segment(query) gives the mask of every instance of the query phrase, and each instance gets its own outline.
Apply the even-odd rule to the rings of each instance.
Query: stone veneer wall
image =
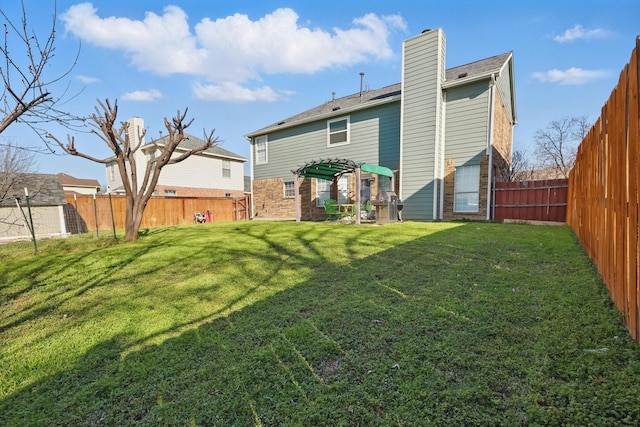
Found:
[[[487,194],[489,182],[488,175],[488,154],[481,157],[480,168],[479,208],[478,213],[463,212],[465,213],[458,213],[454,212],[455,159],[445,159],[444,197],[443,219],[447,220],[460,219],[486,220],[488,205]]]
[[[156,196],[165,196],[165,190],[172,190],[176,191],[176,196],[181,197],[244,197],[244,192],[236,190],[211,189],[192,187],[168,186],[158,185],[156,188]]]

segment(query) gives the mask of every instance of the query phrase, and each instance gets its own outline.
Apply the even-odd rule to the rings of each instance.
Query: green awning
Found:
[[[312,161],[291,172],[302,177],[308,177],[327,180],[333,180],[335,176],[353,172],[358,166],[363,171],[393,178],[393,173],[389,168],[381,166],[345,159],[328,159],[324,160]]]
[[[393,178],[393,173],[389,168],[382,166],[374,165],[366,163],[364,163],[360,165],[362,171],[376,174]]]

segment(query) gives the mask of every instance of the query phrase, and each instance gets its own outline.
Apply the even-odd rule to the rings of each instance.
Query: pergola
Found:
[[[361,171],[389,177],[392,181],[391,188],[393,188],[393,173],[389,168],[385,167],[347,159],[339,159],[335,159],[315,160],[307,163],[299,168],[292,171],[295,176],[295,192],[296,222],[301,222],[301,212],[299,188],[299,177],[307,177],[321,179],[332,181],[338,176],[348,173],[355,173],[356,190],[355,193],[355,208],[356,224],[360,224],[361,220],[361,202],[360,198],[361,186]]]

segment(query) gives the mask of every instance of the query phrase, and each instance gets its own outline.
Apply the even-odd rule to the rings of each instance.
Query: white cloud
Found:
[[[153,101],[162,98],[162,94],[159,90],[151,89],[147,91],[136,91],[130,92],[123,94],[120,98],[126,101]]]
[[[580,85],[585,84],[597,79],[604,78],[610,75],[609,71],[601,70],[588,70],[572,67],[570,69],[564,70],[553,69],[545,72],[536,72],[532,74],[534,78],[542,82],[558,83],[564,85]]]
[[[229,101],[246,102],[257,101],[274,102],[282,98],[294,93],[290,91],[276,91],[266,85],[255,89],[248,89],[234,82],[225,82],[220,84],[215,84],[208,85],[196,84],[193,90],[196,98],[204,100],[219,101]]]
[[[260,81],[263,74],[312,73],[335,67],[347,66],[372,60],[389,58],[394,54],[388,42],[392,31],[406,31],[406,23],[400,15],[381,16],[371,13],[354,19],[349,29],[334,28],[330,31],[301,25],[297,13],[289,8],[280,8],[254,21],[243,13],[217,19],[204,18],[191,29],[185,12],[177,6],[165,6],[162,16],[148,11],[143,20],[113,17],[100,18],[92,3],[82,3],[71,7],[61,15],[66,31],[93,45],[124,52],[136,69],[160,75],[187,74],[201,77],[213,84],[200,86],[199,92],[217,93],[224,98],[230,93],[236,93],[241,99],[270,100],[277,95],[264,87],[252,90],[244,89],[239,85],[251,80]]]
[[[604,38],[608,37],[611,33],[607,30],[600,28],[590,29],[586,29],[581,25],[577,24],[567,30],[561,35],[556,36],[552,39],[560,43],[569,42],[580,39],[595,39]]]
[[[76,78],[85,84],[90,84],[97,83],[101,81],[99,78],[89,76],[81,75],[77,75]]]

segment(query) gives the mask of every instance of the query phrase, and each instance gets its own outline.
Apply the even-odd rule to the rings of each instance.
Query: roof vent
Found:
[[[426,33],[431,31],[431,29],[424,29],[422,32],[422,34]]]
[[[279,126],[285,123],[285,121],[280,121],[282,122],[278,122],[277,125]]]
[[[466,72],[462,72],[464,73],[460,73],[458,76],[458,78],[462,78],[467,77],[468,73]]]
[[[334,111],[336,111],[340,109],[340,107],[335,107],[331,110]]]

